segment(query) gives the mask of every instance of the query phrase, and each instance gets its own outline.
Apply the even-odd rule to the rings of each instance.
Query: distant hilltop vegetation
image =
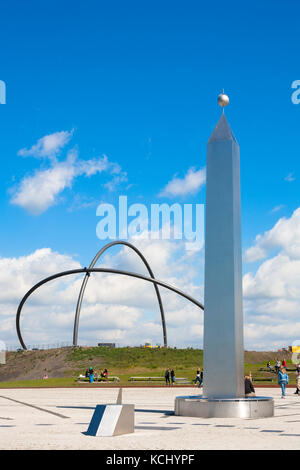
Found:
[[[76,378],[79,374],[83,374],[91,366],[96,370],[108,369],[109,375],[117,375],[126,383],[131,375],[138,375],[161,376],[167,368],[174,368],[176,375],[182,377],[194,378],[197,368],[203,366],[203,350],[190,348],[185,349],[167,348],[128,347],[124,348],[92,347],[75,347],[57,349],[11,352],[6,353],[6,365],[0,365],[0,382],[30,380],[41,380],[46,373],[49,378]],[[267,361],[273,362],[277,359],[291,361],[291,352],[283,350],[279,352],[265,352],[245,351],[245,369],[254,371],[266,365]],[[228,367],[231,367],[230,358],[228,358]]]

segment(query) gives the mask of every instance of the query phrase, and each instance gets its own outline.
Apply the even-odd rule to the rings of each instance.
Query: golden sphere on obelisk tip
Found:
[[[223,106],[223,108],[229,104],[229,98],[224,92],[222,93],[218,96],[218,103],[222,108]]]

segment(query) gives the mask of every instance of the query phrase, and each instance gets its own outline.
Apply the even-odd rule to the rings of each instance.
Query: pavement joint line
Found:
[[[262,430],[259,432],[272,433],[282,433],[285,431],[283,430]]]
[[[46,412],[50,414],[54,415],[58,417],[65,418],[70,418],[68,417],[63,415],[52,411],[47,410],[43,408],[37,406],[13,399],[12,398],[0,395],[0,398],[3,398],[17,403],[21,404],[25,406],[31,407],[40,411]]]

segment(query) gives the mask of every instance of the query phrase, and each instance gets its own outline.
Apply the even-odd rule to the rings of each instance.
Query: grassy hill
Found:
[[[0,387],[13,386],[48,386],[52,385],[69,386],[75,384],[75,380],[79,374],[83,374],[91,365],[97,372],[107,368],[110,376],[116,376],[120,377],[119,385],[131,385],[130,376],[163,376],[165,369],[170,367],[174,368],[177,377],[185,377],[191,380],[195,378],[197,367],[203,367],[203,351],[199,349],[178,349],[174,348],[148,349],[133,347],[111,349],[103,347],[77,347],[35,351],[7,352],[7,365],[0,365]],[[258,379],[269,378],[275,378],[275,374],[269,373],[266,369],[266,363],[269,359],[273,364],[276,358],[286,359],[289,368],[295,368],[291,363],[289,354],[270,352],[245,351],[245,373],[251,371],[253,376]],[[46,371],[50,380],[45,381],[41,380]],[[289,373],[293,383],[295,373]],[[260,379],[259,383],[271,383]],[[227,367],[231,367],[230,361]]]

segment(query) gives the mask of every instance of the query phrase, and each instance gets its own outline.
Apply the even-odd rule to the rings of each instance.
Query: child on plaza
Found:
[[[278,383],[281,387],[282,393],[282,397],[280,398],[285,398],[286,396],[286,387],[289,381],[289,378],[285,368],[281,368],[281,369],[278,373]]]

